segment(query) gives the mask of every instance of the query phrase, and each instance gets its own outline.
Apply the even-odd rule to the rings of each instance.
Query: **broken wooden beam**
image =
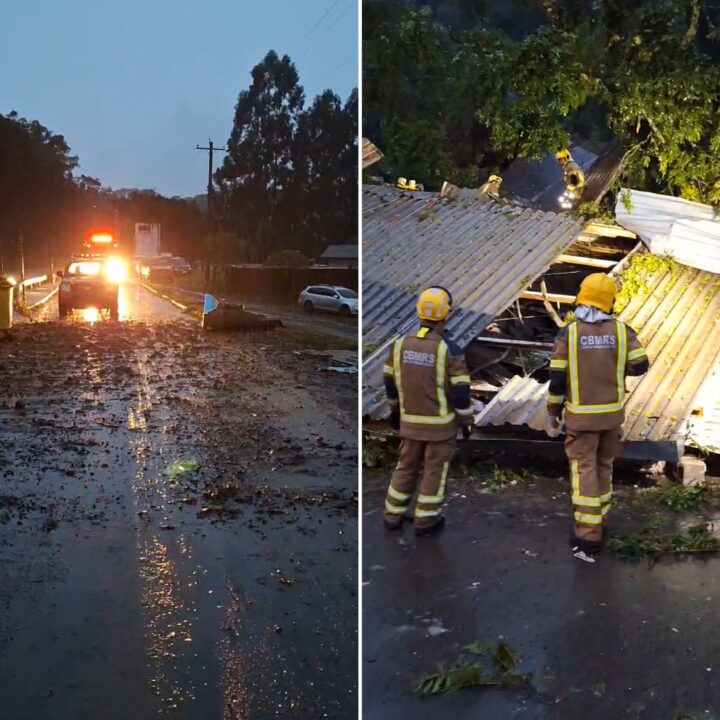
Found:
[[[543,277],[540,286],[543,299],[543,304],[546,310],[551,317],[558,328],[564,327],[566,323],[563,320],[552,305],[548,297],[548,292],[545,280]]]
[[[574,304],[576,300],[576,295],[569,295],[553,293],[548,293],[546,297],[544,297],[543,293],[538,291],[525,290],[519,294],[519,299],[532,300],[542,302],[546,299],[553,302],[568,304]]]
[[[636,234],[618,225],[613,225],[594,221],[590,221],[585,225],[584,232],[597,237],[621,237],[633,239],[637,238]]]
[[[555,263],[561,263],[592,267],[607,269],[612,268],[618,261],[604,259],[587,257],[583,256],[566,254],[562,254],[556,259]]]
[[[545,342],[519,340],[507,338],[496,338],[484,336],[479,336],[475,341],[479,343],[501,347],[520,349],[535,349],[552,351],[553,343]]]

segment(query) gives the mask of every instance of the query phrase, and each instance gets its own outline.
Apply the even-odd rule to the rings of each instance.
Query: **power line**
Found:
[[[337,17],[333,23],[327,27],[323,36],[324,37],[334,28],[347,13],[347,12],[351,7],[356,6],[355,0],[350,0],[341,14]],[[301,56],[300,59],[304,58],[311,50],[315,48],[320,40],[318,39],[305,50]]]
[[[355,57],[354,55],[349,57],[334,69],[337,71],[343,68],[348,65],[351,61],[355,59],[356,55]]]
[[[306,34],[300,42],[300,47],[305,41],[315,30],[338,4],[341,0],[335,0],[327,9],[324,13],[320,18],[312,27]]]
[[[328,28],[327,27],[326,33],[336,26],[340,21],[347,13],[350,8],[354,6],[356,7],[356,3],[355,0],[350,0],[350,1],[344,10]]]

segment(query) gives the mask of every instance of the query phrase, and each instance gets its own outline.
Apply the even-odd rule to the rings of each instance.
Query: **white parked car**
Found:
[[[305,312],[311,313],[317,310],[336,313],[346,317],[358,314],[358,297],[355,291],[341,286],[317,285],[308,287],[300,293],[298,303]]]

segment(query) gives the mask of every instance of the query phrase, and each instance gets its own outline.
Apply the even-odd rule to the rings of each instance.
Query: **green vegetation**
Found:
[[[608,549],[614,554],[623,559],[634,560],[645,558],[656,560],[665,555],[703,554],[720,552],[720,540],[712,534],[712,526],[705,522],[692,526],[685,532],[661,534],[659,530],[659,522],[657,518],[637,533],[618,535],[611,538],[608,543]]]
[[[608,222],[614,224],[615,222],[614,211],[610,208],[595,202],[587,202],[581,204],[573,211],[575,215],[586,220],[595,220]]]
[[[510,468],[499,466],[496,464],[489,468],[486,467],[478,469],[468,465],[462,465],[459,470],[465,478],[483,485],[490,493],[498,492],[509,487],[521,485],[527,486],[533,482],[535,478],[531,471],[524,469],[517,471]]]
[[[720,505],[720,495],[716,489],[705,485],[688,487],[680,485],[673,485],[667,488],[656,488],[646,491],[639,496],[641,503],[670,509],[679,512],[696,512],[703,507]]]
[[[510,0],[499,9],[496,4],[470,1],[442,0],[423,6],[406,0],[363,3],[364,131],[386,154],[380,167],[394,177],[406,176],[437,190],[444,179],[464,186],[476,186],[492,172],[502,172],[515,157],[535,158],[569,145],[570,138],[582,138],[600,148],[617,139],[624,157],[623,186],[661,192],[710,203],[720,203],[720,8],[708,0],[668,0],[620,5],[614,0],[529,0]]]
[[[474,643],[466,647],[466,651],[474,656],[479,656],[483,660],[473,662],[461,660],[452,668],[439,667],[437,672],[422,678],[416,685],[416,692],[425,695],[436,695],[463,688],[475,686],[485,687],[532,688],[531,680],[528,676],[515,672],[520,658],[518,652],[502,641],[492,645]]]
[[[668,289],[676,283],[680,272],[680,266],[672,257],[655,255],[647,252],[643,252],[634,254],[618,279],[618,291],[615,302],[615,311],[620,314],[632,300],[642,301],[648,298],[652,291],[652,287],[649,283],[650,278],[658,273],[670,273],[670,278],[667,285]]]
[[[363,466],[370,468],[388,468],[393,467],[397,463],[399,448],[399,437],[392,435],[368,432],[363,433],[362,451]]]

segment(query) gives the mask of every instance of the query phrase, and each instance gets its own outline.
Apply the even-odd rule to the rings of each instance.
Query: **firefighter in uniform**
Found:
[[[566,431],[565,449],[570,465],[574,517],[573,554],[586,561],[593,562],[592,554],[600,550],[611,504],[613,462],[620,449],[621,428],[624,418],[625,377],[645,374],[649,367],[648,355],[632,329],[611,315],[616,291],[614,280],[601,272],[586,277],[581,284],[576,300],[575,320],[560,330],[556,339],[550,365],[548,409],[555,425],[559,426],[563,406]]]
[[[502,179],[500,176],[492,174],[488,179],[488,181],[481,186],[478,191],[478,199],[487,199],[491,198],[495,200],[500,200],[500,188],[502,183]]]
[[[386,497],[384,519],[387,529],[401,528],[423,467],[414,514],[415,533],[419,535],[432,534],[444,526],[443,508],[449,464],[454,453],[457,427],[461,425],[465,439],[471,435],[473,424],[470,391],[470,379],[462,351],[450,340],[443,337],[445,321],[451,309],[452,299],[448,291],[440,287],[431,287],[420,295],[417,305],[420,326],[414,333],[395,340],[384,365],[385,388],[391,408],[391,422],[402,438],[399,460],[391,480]]]
[[[563,170],[563,181],[569,199],[573,201],[579,200],[585,186],[585,177],[583,172],[579,165],[574,161],[568,149],[562,149],[556,153],[556,158]]]

